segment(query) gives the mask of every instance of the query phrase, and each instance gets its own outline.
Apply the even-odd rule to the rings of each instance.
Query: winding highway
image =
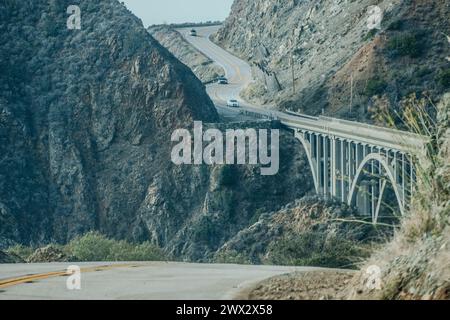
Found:
[[[236,57],[213,43],[209,38],[213,34],[218,30],[220,26],[214,26],[210,27],[197,28],[197,36],[191,36],[190,33],[191,28],[178,29],[178,32],[192,45],[198,50],[224,69],[225,75],[229,82],[227,86],[214,83],[207,86],[207,91],[214,103],[219,107],[225,107],[228,100],[235,99],[239,101],[241,106],[248,107],[252,107],[252,105],[241,98],[239,93],[253,81],[251,69],[250,65],[246,62]]]
[[[381,148],[397,150],[403,152],[409,152],[413,150],[422,149],[425,141],[423,137],[407,132],[380,127],[356,122],[321,116],[316,117],[290,112],[277,111],[274,106],[259,106],[251,104],[240,97],[240,92],[253,81],[251,68],[248,63],[233,55],[211,41],[210,36],[218,30],[220,26],[196,28],[197,36],[190,36],[190,28],[177,29],[179,33],[193,46],[225,70],[225,74],[229,81],[229,85],[212,84],[207,86],[207,91],[219,112],[234,112],[259,118],[279,119],[286,127],[296,130],[308,131],[325,135],[332,135],[344,139],[354,140],[364,144],[376,146]],[[232,108],[226,107],[226,100],[235,99],[240,102],[240,108]]]
[[[0,264],[0,300],[211,300],[221,300],[237,298],[241,292],[252,285],[270,277],[296,271],[304,271],[319,270],[315,268],[231,265],[215,264],[200,264],[153,262],[144,263],[140,262],[129,262],[125,263],[59,263],[37,264]],[[66,270],[70,265],[77,265],[81,268],[80,290],[70,290],[67,286],[68,276]]]

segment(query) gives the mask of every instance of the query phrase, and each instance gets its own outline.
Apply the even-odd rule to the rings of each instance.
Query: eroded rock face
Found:
[[[72,258],[67,256],[63,251],[54,246],[50,245],[45,247],[37,249],[27,260],[28,263],[37,263],[60,262],[64,262],[72,261],[76,260]]]
[[[146,196],[147,189],[152,184],[157,172],[161,172],[167,167],[171,133],[174,128],[197,119],[212,122],[217,120],[217,114],[202,85],[189,69],[179,62],[150,36],[139,21],[117,1],[81,1],[79,5],[82,13],[82,30],[68,30],[66,26],[68,1],[43,1],[5,1],[0,4],[1,51],[0,101],[0,239],[7,244],[7,239],[22,242],[65,241],[88,230],[99,229],[118,237],[129,237],[130,225]]]
[[[302,197],[313,189],[313,185],[306,157],[300,144],[290,132],[282,131],[280,139],[280,172],[273,176],[260,176],[260,165],[224,166],[171,166],[169,175],[162,171],[156,175],[138,212],[138,219],[133,230],[135,235],[145,234],[154,242],[165,248],[168,253],[190,260],[205,261],[212,259],[214,254],[223,244],[242,230],[253,224],[263,213],[279,209],[283,205]],[[223,131],[227,129],[248,128],[262,129],[275,128],[282,129],[270,122],[245,123],[209,125]]]

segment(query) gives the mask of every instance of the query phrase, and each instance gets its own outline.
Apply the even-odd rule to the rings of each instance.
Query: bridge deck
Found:
[[[285,113],[278,112],[276,115],[283,124],[291,128],[304,130],[326,135],[334,136],[353,141],[408,153],[414,150],[422,149],[427,140],[426,137],[408,132],[344,120],[321,116],[319,117],[304,116],[299,114]]]

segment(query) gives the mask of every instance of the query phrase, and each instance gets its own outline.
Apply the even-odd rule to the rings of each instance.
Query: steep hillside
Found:
[[[347,1],[341,0],[322,0],[318,1],[298,0],[289,1],[271,0],[235,0],[232,12],[223,27],[215,37],[216,42],[240,56],[252,62],[259,81],[246,91],[247,98],[262,102],[275,101],[280,107],[315,114],[324,113],[365,121],[377,121],[379,114],[387,110],[399,109],[403,98],[413,92],[426,95],[436,102],[450,84],[449,77],[450,71],[446,35],[450,35],[450,6],[446,0],[431,1],[421,0],[404,1],[364,0]],[[377,5],[381,10],[380,29],[369,29],[373,16],[377,22],[377,10],[369,10],[371,5]],[[276,85],[267,85],[275,80],[279,83],[279,92]],[[295,93],[293,93],[293,73],[295,80]]]
[[[157,173],[168,167],[171,130],[194,120],[216,121],[218,116],[202,85],[189,69],[177,60],[146,32],[140,21],[117,1],[79,1],[82,14],[82,30],[68,30],[66,26],[68,1],[21,1],[9,0],[0,2],[0,161],[0,242],[15,241],[27,243],[54,240],[64,241],[92,229],[100,229],[117,237],[132,236],[132,226],[145,199],[148,189]]]
[[[148,29],[151,35],[157,40],[182,62],[186,64],[203,83],[208,83],[216,80],[220,76],[224,76],[224,70],[210,59],[190,45],[177,30],[170,26],[166,26],[153,26]]]

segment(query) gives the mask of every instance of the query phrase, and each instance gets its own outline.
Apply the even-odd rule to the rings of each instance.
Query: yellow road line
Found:
[[[67,276],[72,275],[66,271],[55,271],[53,272],[43,273],[23,276],[1,280],[0,281],[0,289],[9,287],[21,284],[39,280],[47,279],[52,277]],[[83,273],[89,272],[102,271],[119,268],[132,267],[137,267],[137,265],[127,264],[118,264],[116,265],[106,265],[102,266],[81,268],[80,271]]]

